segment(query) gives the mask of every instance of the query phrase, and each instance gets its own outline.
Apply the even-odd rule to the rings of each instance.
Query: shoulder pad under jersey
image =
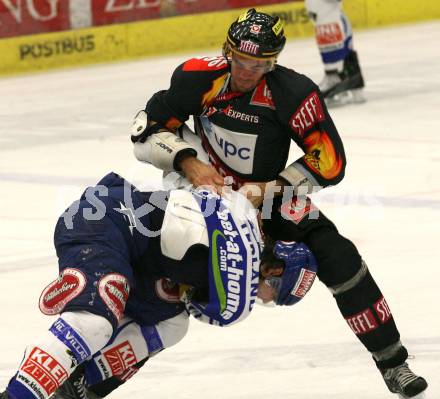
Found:
[[[161,250],[164,255],[172,259],[181,260],[187,251],[192,245],[199,244],[203,244],[209,246],[207,230],[205,220],[199,205],[193,196],[191,192],[184,190],[171,190],[165,213],[161,231]]]

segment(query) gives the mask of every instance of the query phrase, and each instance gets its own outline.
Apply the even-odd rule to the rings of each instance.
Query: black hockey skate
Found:
[[[419,399],[424,398],[423,392],[425,391],[428,385],[424,378],[416,375],[410,370],[406,362],[394,368],[380,370],[388,389],[393,393],[397,393],[400,397],[405,399],[408,398]]]
[[[357,57],[357,53],[352,49],[344,60],[343,68],[342,72],[335,71],[326,71],[326,74],[323,80],[319,85],[327,105],[330,107],[334,107],[352,103],[360,103],[365,102],[365,98],[363,94],[364,81]]]
[[[85,377],[81,366],[76,369],[68,379],[60,386],[50,399],[99,399],[101,398],[92,392],[87,390],[85,383]]]

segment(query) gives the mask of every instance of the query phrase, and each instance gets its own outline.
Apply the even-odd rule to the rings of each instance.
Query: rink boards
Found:
[[[220,48],[226,29],[242,10],[234,10],[187,15],[87,28],[0,39],[0,54],[2,54],[0,66],[0,75],[6,75],[96,63],[106,63],[112,61],[187,52],[197,50]],[[400,0],[352,0],[345,2],[344,7],[352,22],[355,29],[367,28],[440,18],[440,2],[436,0],[405,0],[403,8]],[[290,2],[261,7],[257,9],[275,15],[279,15],[284,22],[286,34],[291,39],[313,35],[313,27],[302,2]]]

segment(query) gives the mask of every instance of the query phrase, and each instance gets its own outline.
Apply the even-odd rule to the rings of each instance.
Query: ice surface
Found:
[[[346,178],[337,187],[325,190],[316,200],[344,234],[356,243],[385,295],[400,329],[403,341],[414,358],[410,363],[413,369],[426,377],[430,384],[428,399],[440,399],[440,301],[439,296],[440,122],[440,25],[439,21],[356,33],[355,43],[365,75],[367,103],[333,110],[332,115],[344,140],[348,161]],[[154,92],[168,87],[170,75],[175,66],[189,56],[175,56],[4,79],[0,80],[0,304],[2,318],[0,332],[0,388],[4,387],[20,361],[25,345],[52,322],[38,312],[37,303],[42,288],[57,275],[56,259],[52,245],[53,228],[57,217],[89,184],[94,184],[109,170],[115,171],[146,189],[160,186],[160,173],[133,160],[128,132],[134,115]],[[248,320],[234,327],[223,329],[206,326],[193,320],[187,336],[181,343],[151,359],[139,374],[112,395],[116,399],[167,398],[215,399],[219,398],[372,399],[391,397],[368,354],[350,331],[325,287],[318,281],[308,296],[294,308],[268,309],[257,307]],[[307,74],[316,81],[321,80],[322,68],[313,39],[289,42],[279,62]],[[292,147],[292,158],[300,153]]]

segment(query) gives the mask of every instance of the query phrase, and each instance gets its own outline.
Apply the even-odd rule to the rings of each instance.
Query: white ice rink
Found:
[[[440,399],[440,183],[440,21],[357,33],[354,40],[365,74],[368,103],[332,110],[332,115],[344,141],[348,162],[346,177],[340,185],[324,191],[316,200],[325,213],[335,221],[342,233],[356,243],[386,297],[411,356],[410,366],[429,381],[428,399]],[[88,185],[94,184],[112,169],[144,188],[160,185],[160,173],[134,161],[128,132],[133,116],[156,90],[167,88],[172,69],[189,56],[164,58],[90,67],[0,80],[0,310],[0,392],[15,371],[26,343],[48,327],[52,320],[38,312],[37,302],[42,288],[57,275],[57,263],[52,244],[53,227],[58,216]],[[392,398],[368,354],[345,323],[328,291],[317,281],[308,296],[294,308],[269,309],[258,307],[244,323],[225,329],[210,327],[192,320],[189,333],[181,343],[150,360],[139,374],[111,396],[116,399],[221,399],[367,399]],[[289,43],[279,61],[317,80],[321,79],[322,67],[312,38]],[[299,155],[298,150],[292,146],[292,156]]]

